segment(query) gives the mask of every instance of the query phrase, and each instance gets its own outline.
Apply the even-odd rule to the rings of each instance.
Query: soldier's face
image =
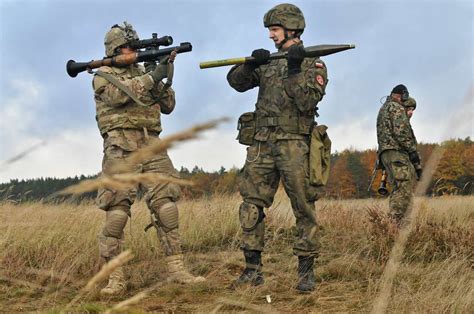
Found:
[[[278,48],[282,45],[281,44],[285,38],[284,32],[284,28],[280,26],[271,26],[267,29],[269,29],[269,38],[274,41],[275,46]]]
[[[121,47],[120,49],[120,53],[122,54],[126,54],[130,53],[135,52],[135,49],[133,49],[129,47]]]
[[[411,118],[413,116],[414,110],[413,108],[409,108],[406,110],[408,118]]]

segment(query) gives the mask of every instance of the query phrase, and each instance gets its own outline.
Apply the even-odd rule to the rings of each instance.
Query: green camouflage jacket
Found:
[[[243,92],[258,86],[259,90],[255,113],[257,128],[255,139],[259,141],[265,141],[271,139],[300,139],[311,132],[311,128],[314,122],[314,117],[317,113],[317,104],[323,98],[328,80],[326,66],[319,58],[305,58],[301,66],[302,72],[288,77],[287,72],[287,59],[272,60],[268,64],[262,65],[255,69],[248,65],[242,65],[234,66],[228,74],[227,79],[231,87],[238,91]]]
[[[417,147],[417,142],[415,137],[406,112],[404,106],[388,98],[386,102],[382,106],[379,111],[377,119],[377,128],[378,150],[379,154],[386,150],[393,150],[404,151],[408,153],[416,151]]]

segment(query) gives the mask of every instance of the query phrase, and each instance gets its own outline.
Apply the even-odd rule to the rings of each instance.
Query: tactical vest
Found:
[[[265,127],[280,127],[285,133],[300,134],[310,134],[314,124],[315,110],[306,112],[302,112],[294,105],[293,101],[286,93],[283,84],[283,79],[287,74],[287,63],[285,59],[273,60],[267,65],[262,67],[259,92],[255,113],[256,119],[256,130]],[[302,64],[303,72],[311,61],[307,60]]]
[[[142,106],[131,100],[124,105],[117,107],[111,106],[104,102],[98,97],[96,97],[96,118],[100,132],[104,134],[114,129],[141,129],[145,128],[149,131],[160,133],[162,129],[161,127],[160,110],[154,106]],[[114,77],[121,81],[133,78],[144,74],[139,68],[133,67],[130,69],[123,69],[111,67]],[[140,99],[147,105],[154,104],[150,93],[150,98],[146,100]]]

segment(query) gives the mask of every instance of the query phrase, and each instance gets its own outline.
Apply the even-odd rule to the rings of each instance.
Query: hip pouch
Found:
[[[254,137],[256,130],[255,112],[247,112],[242,114],[239,118],[237,127],[238,133],[237,139],[240,144],[247,145],[253,145]]]
[[[328,126],[322,125],[318,125],[313,128],[311,135],[310,149],[309,164],[310,180],[310,184],[316,186],[323,186],[327,183],[329,176],[330,169],[331,149],[331,142],[326,131]]]

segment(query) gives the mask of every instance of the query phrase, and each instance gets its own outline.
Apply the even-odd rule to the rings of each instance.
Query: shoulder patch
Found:
[[[322,75],[318,74],[317,76],[316,74],[316,81],[319,85],[324,86],[325,82],[325,81]]]
[[[104,78],[97,75],[94,75],[93,82],[92,81],[94,91],[96,92],[100,90],[106,86],[109,82]],[[103,72],[105,72],[104,70]],[[109,73],[108,71],[107,73]]]

